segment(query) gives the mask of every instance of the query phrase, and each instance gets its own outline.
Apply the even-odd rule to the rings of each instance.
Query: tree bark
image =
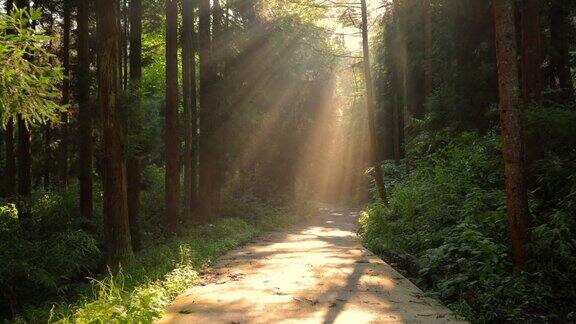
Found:
[[[190,60],[191,68],[191,82],[190,86],[191,90],[191,96],[192,108],[191,112],[192,128],[191,142],[192,150],[192,168],[191,172],[192,194],[191,202],[193,210],[198,210],[199,194],[198,182],[199,176],[198,172],[199,154],[199,127],[198,94],[197,87],[198,89],[197,77],[197,64],[196,55],[198,51],[197,36],[194,26],[192,24],[191,47],[191,56]],[[194,24],[196,20],[195,10],[197,9],[197,3],[195,0],[192,7],[191,20]]]
[[[168,227],[167,227],[169,234],[175,234],[179,220],[180,177],[179,149],[180,144],[179,137],[178,106],[178,6],[176,0],[166,0],[165,4],[166,14],[166,93],[165,116],[165,135],[166,157],[166,203]]]
[[[123,16],[122,14],[123,27],[122,31],[123,43],[123,48],[122,46],[123,56],[122,54],[123,59],[122,63],[124,72],[122,81],[123,85],[123,89],[128,90],[129,76],[129,40],[130,36],[129,33],[129,29],[130,21],[129,23],[128,4],[128,0],[123,0],[122,7]]]
[[[191,79],[195,78],[195,62],[193,48],[194,20],[194,9],[193,0],[183,0],[183,16],[182,43],[183,48],[182,52],[183,80],[184,118],[184,213],[184,218],[187,222],[192,220],[193,205],[195,201],[194,193],[196,192],[195,183],[196,185],[194,149],[193,139],[196,129],[195,125],[196,109],[195,82]]]
[[[63,14],[63,34],[61,56],[64,78],[62,82],[62,105],[68,105],[70,102],[70,46],[71,12],[71,0],[64,0],[63,5],[64,9]],[[66,185],[68,182],[68,114],[64,112],[61,116],[60,134],[60,142],[58,155],[59,169],[59,175],[60,183]]]
[[[199,0],[199,39],[200,69],[200,138],[199,142],[200,150],[200,162],[199,166],[200,184],[200,200],[202,204],[202,209],[201,213],[203,222],[208,222],[212,216],[213,212],[213,201],[212,196],[214,188],[214,176],[215,174],[213,145],[214,129],[214,120],[213,115],[216,108],[216,104],[213,97],[213,84],[216,80],[214,79],[212,54],[211,45],[211,25],[210,21],[211,15],[210,4],[210,0]]]
[[[521,15],[522,43],[522,96],[525,109],[532,101],[540,101],[542,89],[541,66],[542,61],[541,56],[541,42],[540,19],[540,7],[539,0],[526,0],[522,2]]]
[[[49,190],[51,185],[51,171],[53,166],[51,145],[52,136],[52,128],[51,124],[44,125],[44,146],[43,169],[42,176],[43,182],[43,186],[45,190]]]
[[[126,171],[124,156],[125,135],[124,124],[119,105],[117,101],[120,91],[120,81],[118,73],[119,59],[119,48],[120,32],[118,24],[119,14],[119,0],[99,0],[97,9],[98,21],[98,81],[99,107],[101,116],[103,143],[103,178],[104,200],[104,217],[106,258],[108,266],[116,269],[128,260],[132,255],[127,202]]]
[[[19,115],[18,120],[18,146],[17,150],[18,156],[18,194],[20,202],[24,204],[24,209],[22,210],[20,215],[22,219],[28,218],[30,216],[28,203],[31,195],[32,183],[32,169],[31,146],[31,134],[23,119]]]
[[[384,204],[388,203],[387,193],[383,178],[383,175],[380,163],[381,163],[378,150],[377,135],[375,121],[374,96],[373,89],[373,83],[371,73],[368,32],[368,24],[366,0],[361,0],[362,18],[362,33],[363,49],[364,71],[366,94],[366,105],[369,128],[371,147],[371,155],[373,164],[376,188],[377,188],[380,198]]]
[[[21,212],[20,217],[23,220],[29,218],[30,214],[28,209],[29,199],[31,194],[32,184],[32,169],[31,146],[31,133],[21,116],[18,116],[17,120],[18,132],[18,145],[17,149],[18,159],[18,194],[20,203],[24,203],[24,207]],[[18,8],[26,8],[30,6],[30,2],[27,0],[17,0],[16,4]]]
[[[407,0],[402,4],[403,8],[402,16],[404,19],[404,30],[409,31],[403,34],[406,44],[407,61],[406,70],[406,88],[407,94],[405,98],[408,112],[410,117],[419,118],[423,117],[425,110],[425,79],[424,54],[425,50],[424,27],[424,23],[421,18],[422,6],[422,2],[418,0]],[[414,29],[419,32],[413,32]]]
[[[89,8],[91,1],[87,0],[76,0],[77,12],[77,37],[78,55],[77,78],[79,113],[78,112],[80,138],[79,157],[80,208],[82,218],[93,219],[93,159],[94,151],[93,128],[93,114],[90,99],[90,51]]]
[[[140,115],[141,105],[141,90],[140,86],[142,75],[142,0],[131,0],[130,5],[130,65],[129,69],[130,77],[130,85],[133,98],[132,106],[135,113],[132,114],[133,118],[129,122],[129,131],[136,134],[140,133],[142,128]],[[127,163],[128,195],[128,203],[132,245],[134,251],[139,251],[142,247],[141,236],[139,224],[140,220],[140,213],[141,171],[141,159],[139,152],[134,155],[129,157]]]
[[[9,120],[6,126],[5,133],[5,156],[6,160],[5,164],[4,187],[4,195],[7,197],[15,196],[16,192],[16,162],[14,136],[14,120]],[[7,0],[5,4],[6,8],[6,12],[10,12],[13,7],[13,0]]]
[[[5,166],[5,170],[4,193],[6,197],[10,197],[16,195],[16,162],[14,136],[14,124],[13,120],[9,120],[7,124],[5,131],[5,155],[6,159]]]
[[[496,51],[497,55],[501,121],[507,198],[507,214],[509,230],[512,245],[514,264],[517,269],[523,269],[526,259],[526,243],[528,235],[528,206],[523,128],[518,75],[515,17],[515,0],[495,0],[494,9],[496,37]]]
[[[558,86],[561,90],[561,96],[563,100],[572,104],[575,99],[575,92],[570,65],[569,54],[569,38],[572,32],[572,28],[570,22],[569,11],[566,7],[567,3],[563,1],[553,1],[550,13],[551,54],[550,55],[553,74]]]
[[[429,97],[432,93],[433,89],[433,73],[432,66],[433,52],[432,29],[432,21],[431,0],[424,0],[423,5],[423,14],[424,36],[424,53],[425,59],[424,63],[425,83],[424,87],[425,91],[425,98]]]

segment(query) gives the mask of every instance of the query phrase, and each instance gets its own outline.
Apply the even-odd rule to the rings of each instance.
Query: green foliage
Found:
[[[32,218],[24,222],[18,218],[18,211],[14,205],[10,204],[0,207],[0,257],[3,261],[0,265],[0,284],[3,288],[0,297],[0,309],[8,308],[12,312],[21,311],[25,305],[42,302],[56,295],[64,296],[71,293],[71,286],[67,285],[69,281],[77,279],[80,275],[95,269],[100,255],[98,243],[94,237],[81,228],[76,205],[77,194],[72,190],[63,190],[62,192],[46,193],[37,193],[32,205]]]
[[[375,203],[367,209],[360,220],[363,243],[376,253],[386,256],[392,253],[411,255],[417,265],[408,270],[420,286],[441,299],[458,312],[474,322],[572,320],[576,307],[573,302],[576,288],[573,272],[576,267],[576,223],[570,215],[574,214],[573,192],[576,187],[573,177],[573,167],[551,168],[550,164],[558,163],[565,165],[573,160],[574,151],[563,146],[554,146],[549,143],[569,143],[574,140],[568,135],[569,123],[563,122],[575,118],[576,113],[557,108],[537,107],[528,112],[528,123],[534,125],[527,137],[541,140],[546,153],[531,161],[531,181],[539,187],[531,194],[532,227],[530,231],[529,264],[525,272],[514,273],[512,269],[510,245],[507,233],[503,171],[497,130],[481,135],[466,132],[455,135],[452,131],[424,133],[411,144],[410,154],[417,157],[414,168],[408,175],[392,166],[387,166],[388,176],[396,178],[391,183],[392,191],[389,208]],[[541,199],[555,195],[554,201]],[[542,131],[549,135],[543,138]]]
[[[69,323],[87,323],[150,322],[161,317],[166,306],[179,294],[194,284],[199,278],[198,273],[209,265],[220,255],[253,237],[257,232],[245,222],[237,219],[224,219],[212,225],[193,228],[176,240],[147,250],[141,254],[129,265],[116,274],[110,273],[102,278],[92,282],[92,294],[85,295],[85,300],[74,306],[62,305],[52,309],[50,322]]]
[[[141,225],[145,249],[117,274],[107,273],[97,275],[100,259],[102,208],[99,202],[95,210],[96,219],[90,222],[81,218],[78,212],[78,186],[75,181],[67,187],[50,192],[36,190],[31,200],[31,221],[24,225],[18,218],[18,210],[14,204],[0,205],[0,257],[4,262],[0,264],[0,283],[3,287],[0,302],[4,312],[20,314],[14,321],[41,322],[50,318],[49,322],[107,323],[112,322],[150,322],[162,316],[165,307],[181,292],[195,283],[198,278],[198,273],[210,265],[221,255],[247,241],[263,231],[278,229],[309,217],[315,207],[308,203],[295,203],[293,207],[272,207],[252,197],[239,196],[224,199],[223,217],[210,225],[184,227],[177,238],[168,240],[164,232],[164,168],[149,166],[144,169],[143,178]],[[83,229],[87,227],[97,229],[96,233],[88,233]],[[95,278],[87,281],[86,277]]]
[[[15,119],[17,115],[21,116],[27,125],[42,124],[49,122],[58,122],[59,113],[64,111],[66,107],[61,106],[56,102],[60,96],[60,91],[59,87],[63,79],[63,71],[57,63],[57,59],[55,55],[48,51],[47,46],[51,38],[42,34],[34,28],[30,27],[28,22],[38,20],[42,17],[41,10],[32,10],[14,8],[12,15],[0,14],[0,61],[4,63],[0,67],[0,124],[3,128],[9,120]]]

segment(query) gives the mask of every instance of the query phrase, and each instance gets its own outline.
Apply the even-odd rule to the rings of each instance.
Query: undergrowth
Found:
[[[419,286],[441,300],[458,313],[473,322],[531,321],[542,322],[570,322],[576,320],[576,227],[576,201],[574,197],[576,190],[574,139],[570,132],[576,113],[559,107],[548,107],[544,110],[530,110],[527,118],[530,146],[529,156],[531,228],[528,249],[530,260],[524,272],[513,272],[510,245],[507,233],[503,171],[498,129],[483,135],[474,132],[454,133],[448,130],[443,133],[435,132],[433,136],[425,133],[411,144],[413,169],[407,174],[404,166],[386,165],[391,193],[389,207],[374,202],[365,211],[360,221],[363,242],[368,248],[390,260],[412,277]]]
[[[89,323],[149,323],[161,317],[166,306],[178,295],[197,281],[200,273],[208,267],[222,254],[249,241],[262,232],[279,229],[303,220],[312,214],[315,209],[311,204],[302,202],[290,205],[270,204],[256,198],[248,192],[224,195],[222,213],[213,223],[205,225],[182,225],[176,238],[168,240],[163,227],[163,169],[149,166],[144,172],[143,182],[141,223],[145,248],[118,272],[112,273],[101,266],[102,262],[101,206],[97,204],[95,220],[83,220],[77,212],[78,188],[76,182],[61,191],[36,192],[32,200],[31,219],[24,224],[15,205],[0,203],[0,257],[3,261],[0,265],[0,282],[2,289],[0,304],[6,312],[20,314],[4,321],[20,322]]]

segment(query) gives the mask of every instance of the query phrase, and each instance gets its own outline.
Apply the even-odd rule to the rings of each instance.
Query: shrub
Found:
[[[395,175],[396,179],[390,183],[392,190],[389,207],[374,203],[366,209],[360,221],[363,242],[368,248],[381,255],[404,253],[413,256],[418,271],[412,273],[418,285],[441,299],[461,314],[476,322],[515,321],[564,321],[574,319],[576,307],[573,301],[576,296],[576,281],[572,274],[576,268],[576,223],[570,215],[574,215],[573,193],[576,192],[572,174],[573,167],[559,168],[543,167],[550,164],[572,161],[571,154],[561,147],[543,150],[549,152],[533,162],[532,182],[541,185],[530,196],[532,219],[529,250],[530,260],[525,272],[512,272],[510,244],[507,234],[502,162],[500,156],[498,133],[494,130],[482,136],[472,133],[463,133],[431,137],[421,136],[413,145],[413,152],[425,152],[422,147],[435,147],[426,156],[414,159],[416,165],[410,174],[388,172],[390,176]],[[541,125],[538,129],[549,129],[551,141],[567,141],[565,131],[550,126],[557,122],[553,119],[532,121]],[[552,201],[541,198],[553,196],[559,193]],[[553,152],[558,162],[549,159]],[[569,118],[562,111],[560,119]],[[394,170],[388,165],[384,170]]]

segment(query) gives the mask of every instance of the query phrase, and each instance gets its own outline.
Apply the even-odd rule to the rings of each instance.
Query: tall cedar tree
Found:
[[[52,154],[52,150],[50,146],[52,139],[52,127],[50,123],[43,126],[44,132],[44,137],[43,160],[43,168],[42,172],[43,186],[45,190],[49,190],[51,183],[51,172],[53,167]]]
[[[212,176],[213,180],[211,197],[213,210],[217,211],[220,207],[222,182],[224,181],[224,170],[222,158],[223,154],[222,149],[224,146],[224,139],[221,133],[221,125],[223,96],[218,94],[225,93],[221,87],[222,83],[222,77],[224,70],[224,60],[227,54],[225,50],[226,45],[223,41],[224,23],[223,11],[219,0],[213,0],[212,17],[212,44],[211,42],[212,52],[211,79],[213,79],[211,95],[214,103],[212,111],[213,142],[211,146],[213,151],[212,155],[213,172]]]
[[[141,91],[140,86],[142,75],[142,0],[131,0],[130,5],[130,13],[129,17],[130,23],[130,57],[129,61],[130,85],[133,99],[132,106],[133,113],[129,122],[129,131],[133,134],[138,134],[142,129],[140,113],[141,105],[141,100],[140,95]],[[130,224],[132,244],[134,251],[139,251],[142,246],[139,224],[141,180],[141,158],[138,152],[133,152],[127,162],[128,196],[128,203]]]
[[[401,159],[404,155],[405,124],[404,113],[405,91],[404,86],[405,74],[404,61],[406,57],[406,46],[402,23],[402,16],[401,6],[398,0],[394,0],[393,5],[393,24],[391,29],[392,33],[391,41],[392,45],[396,50],[391,52],[391,69],[390,73],[392,74],[391,83],[393,98],[393,108],[392,113],[393,125],[394,153],[394,159],[398,165]]]
[[[191,43],[192,48],[191,49],[191,85],[190,83],[191,92],[192,112],[191,110],[192,130],[192,165],[191,178],[190,182],[192,183],[192,206],[197,210],[199,201],[198,177],[199,139],[199,126],[198,95],[197,90],[198,86],[197,81],[197,62],[196,57],[198,50],[197,34],[193,24],[192,28]],[[191,15],[191,20],[194,24],[196,20],[195,10],[197,9],[197,2],[194,0]]]
[[[196,109],[195,82],[192,80],[195,79],[195,54],[193,50],[194,18],[194,9],[193,0],[183,0],[183,17],[182,40],[183,48],[182,52],[183,82],[184,116],[184,217],[185,221],[190,221],[192,216],[193,204],[195,203],[196,181],[196,164],[194,144],[194,138],[197,130],[196,123]]]
[[[120,82],[118,73],[119,57],[119,47],[120,31],[117,23],[119,16],[119,0],[99,0],[97,5],[98,27],[98,86],[100,117],[102,125],[103,145],[103,162],[104,220],[105,234],[106,260],[108,265],[115,268],[129,259],[132,255],[127,202],[126,171],[124,156],[125,135],[124,124],[118,101]]]
[[[211,43],[211,13],[209,0],[199,0],[199,40],[200,70],[200,159],[199,167],[200,185],[200,200],[202,204],[202,218],[205,222],[209,220],[213,212],[213,203],[212,196],[215,185],[215,176],[216,172],[215,168],[214,139],[214,115],[216,108],[216,103],[213,97],[213,84],[216,80],[214,79]]]
[[[531,101],[537,101],[540,99],[542,90],[541,67],[541,54],[540,7],[540,0],[526,0],[522,2],[521,12],[522,48],[522,95],[524,106],[527,107]]]
[[[402,3],[404,9],[403,16],[405,20],[404,27],[407,52],[406,79],[406,103],[409,116],[418,118],[422,117],[425,111],[425,78],[424,59],[423,61],[425,47],[424,26],[424,20],[422,19],[423,5],[422,1],[418,0],[407,0]]]
[[[17,149],[18,159],[18,195],[20,198],[21,202],[27,202],[31,194],[32,184],[32,172],[31,143],[31,133],[23,119],[19,116],[17,120],[18,134],[18,145]],[[17,0],[15,5],[19,8],[24,8],[29,7],[30,4],[28,0]],[[28,206],[26,206],[21,213],[21,219],[27,219],[30,215],[28,210]]]
[[[550,23],[551,49],[550,58],[554,81],[561,90],[562,99],[573,104],[575,96],[575,92],[570,65],[569,42],[569,38],[572,32],[572,27],[570,19],[570,12],[568,9],[569,2],[562,0],[552,1],[550,13]]]
[[[432,19],[431,0],[423,0],[423,10],[424,40],[424,54],[425,60],[424,64],[425,82],[424,88],[426,98],[432,94],[433,86],[433,72],[432,61],[433,57],[432,48],[433,43],[432,40]]]
[[[179,136],[178,105],[178,4],[176,0],[166,0],[165,4],[166,24],[166,92],[165,115],[165,135],[166,157],[166,185],[165,199],[167,214],[168,227],[167,228],[169,233],[174,234],[178,225],[179,217],[180,194],[179,149],[180,145]]]
[[[526,248],[528,221],[528,206],[523,129],[518,72],[515,18],[515,0],[495,0],[494,5],[494,15],[496,35],[496,53],[497,57],[501,120],[507,199],[507,212],[509,231],[512,244],[514,263],[517,269],[523,269],[526,258]]]
[[[129,24],[130,26],[129,18],[130,20],[129,13],[128,0],[123,0],[122,9],[122,18],[123,24],[122,35],[123,39],[122,54],[123,61],[122,62],[123,70],[124,72],[122,78],[123,89],[128,89],[129,77],[129,36],[130,38],[129,31]]]
[[[373,163],[375,180],[376,186],[381,200],[386,204],[388,203],[387,194],[383,179],[383,175],[380,163],[380,156],[378,150],[377,135],[375,119],[375,110],[374,106],[375,102],[372,77],[371,74],[370,58],[368,36],[368,25],[366,0],[361,0],[362,18],[362,32],[363,50],[364,70],[366,93],[366,105],[369,127],[371,147],[371,158]]]
[[[79,110],[78,116],[79,122],[79,145],[79,172],[80,194],[80,208],[81,214],[85,219],[93,219],[93,158],[94,150],[92,110],[90,99],[90,44],[89,13],[91,1],[87,0],[76,0],[77,12],[77,46],[78,54],[77,77],[77,86]]]
[[[6,126],[4,134],[5,138],[5,159],[4,180],[3,184],[4,188],[4,194],[7,198],[16,194],[16,164],[14,130],[14,124],[13,120],[9,120]],[[12,8],[14,4],[12,0],[7,0],[5,4],[6,6],[6,12],[9,12]]]
[[[62,105],[68,105],[70,102],[70,54],[71,32],[71,10],[72,0],[63,0],[63,24],[62,28],[63,32],[61,54],[61,58],[64,76],[62,83],[62,97],[61,101]],[[63,113],[61,117],[60,136],[60,143],[58,155],[59,169],[59,179],[61,184],[67,184],[68,180],[68,113]]]

